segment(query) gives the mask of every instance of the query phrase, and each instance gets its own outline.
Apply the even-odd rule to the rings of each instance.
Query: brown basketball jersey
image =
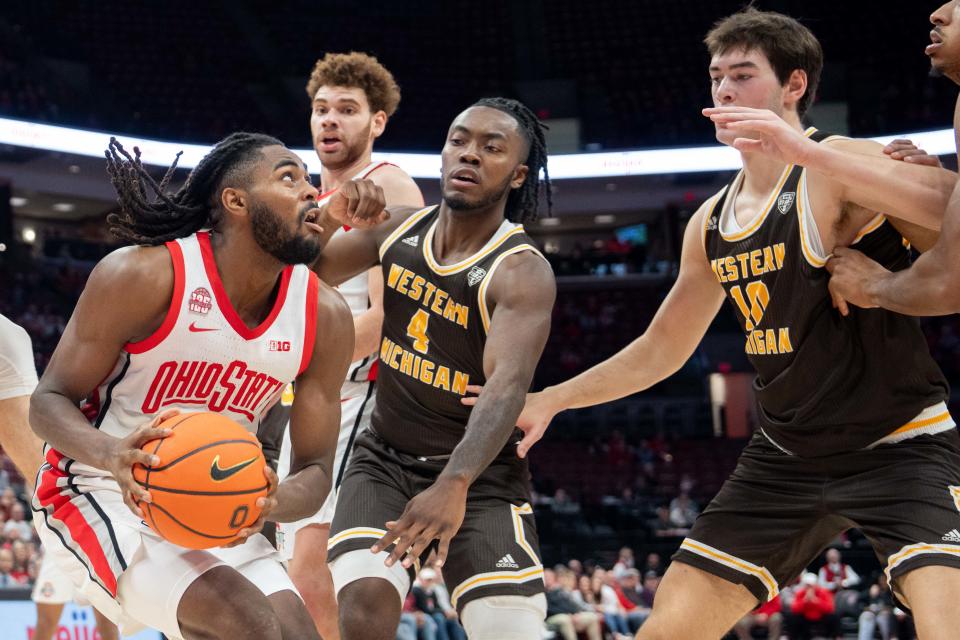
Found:
[[[468,384],[484,384],[483,355],[490,316],[486,295],[488,287],[499,265],[506,256],[525,251],[539,252],[522,226],[505,220],[481,250],[467,259],[452,265],[441,265],[433,255],[433,237],[439,218],[439,206],[424,208],[409,218],[385,240],[380,250],[384,281],[384,320],[379,355],[378,390],[371,428],[389,445],[400,451],[419,456],[449,455],[462,438],[471,409],[460,402]],[[508,444],[509,453],[513,455],[512,444]]]
[[[847,318],[832,308],[823,254],[806,191],[805,168],[787,165],[764,210],[757,213],[744,228],[737,228],[732,205],[742,182],[742,171],[713,199],[704,221],[704,246],[713,271],[724,288],[745,333],[745,351],[758,373],[755,381],[760,426],[773,441],[787,451],[806,456],[819,456],[862,448],[890,434],[929,407],[947,399],[948,383],[930,355],[917,320],[886,310],[852,308]],[[898,232],[880,215],[861,234],[853,246],[889,269],[897,270],[909,267],[909,251]],[[806,134],[819,143],[829,136],[811,129]]]

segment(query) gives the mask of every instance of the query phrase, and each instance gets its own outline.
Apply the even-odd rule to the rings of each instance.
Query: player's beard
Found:
[[[461,212],[467,212],[486,208],[505,198],[511,189],[510,183],[513,177],[507,177],[500,187],[491,191],[485,195],[481,195],[479,200],[472,201],[464,194],[460,192],[454,192],[451,196],[444,195],[443,200],[451,210]],[[445,191],[444,185],[442,185],[442,192]]]
[[[372,119],[363,130],[356,136],[350,139],[342,139],[343,147],[343,151],[339,158],[325,159],[322,154],[318,154],[322,161],[325,168],[332,170],[337,170],[343,167],[350,167],[360,159],[366,152],[369,144],[372,125]]]
[[[311,231],[308,236],[300,233],[305,212],[301,212],[296,229],[291,232],[281,217],[276,214],[264,203],[254,202],[250,206],[251,221],[254,238],[260,248],[281,262],[289,265],[314,263],[320,253],[320,242]],[[311,204],[307,209],[316,206]]]

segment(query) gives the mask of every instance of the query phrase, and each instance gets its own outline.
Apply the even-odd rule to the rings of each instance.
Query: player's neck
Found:
[[[436,259],[443,264],[457,262],[474,254],[481,250],[504,221],[503,204],[498,203],[483,211],[459,212],[450,209],[445,202],[440,208],[439,218],[432,241],[433,252]]]
[[[272,310],[278,280],[286,265],[263,251],[251,234],[228,233],[210,233],[210,239],[216,268],[224,289],[231,304],[244,323],[251,327],[259,325]]]
[[[321,170],[321,186],[324,193],[338,189],[347,182],[353,179],[365,168],[372,162],[372,145],[367,151],[354,161],[349,164],[333,169],[322,165]]]
[[[740,192],[761,197],[770,193],[777,185],[787,165],[779,160],[773,159],[764,154],[753,152],[741,154],[743,164],[744,176]],[[781,115],[784,121],[799,132],[804,132],[805,128],[802,124],[798,115],[795,111],[789,110]]]

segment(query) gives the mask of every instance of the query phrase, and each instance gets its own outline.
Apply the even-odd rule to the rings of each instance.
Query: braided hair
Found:
[[[529,146],[528,156],[523,163],[529,167],[529,172],[526,180],[520,187],[511,191],[506,202],[506,218],[512,222],[531,222],[537,219],[541,186],[546,195],[548,216],[552,214],[552,200],[551,185],[547,165],[547,151],[544,131],[548,128],[527,106],[516,100],[498,97],[480,99],[472,105],[493,108],[508,114],[516,120],[521,134],[526,140]],[[539,178],[542,169],[544,178]]]
[[[209,153],[200,160],[180,189],[173,193],[167,193],[166,189],[175,172],[181,151],[158,184],[142,165],[140,148],[134,147],[133,157],[115,138],[111,138],[105,154],[107,161],[107,172],[118,196],[120,212],[109,215],[107,219],[111,233],[120,239],[134,244],[159,245],[171,240],[184,237],[216,223],[217,198],[221,185],[238,180],[244,176],[255,159],[255,153],[262,147],[284,144],[273,137],[255,133],[237,132],[218,142]]]

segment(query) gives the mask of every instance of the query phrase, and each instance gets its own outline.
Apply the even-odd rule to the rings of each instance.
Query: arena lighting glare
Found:
[[[551,155],[549,162],[550,175],[553,180],[718,171],[740,168],[739,154],[730,147],[715,146]],[[96,157],[102,157],[111,134],[10,119],[0,118],[0,144]],[[209,150],[209,146],[169,142],[118,135],[127,149],[137,146],[141,149],[143,161],[147,164],[163,167],[169,166],[178,151],[184,151],[178,166],[192,169]],[[440,155],[415,153],[388,153],[374,152],[374,161],[387,161],[399,165],[414,178],[439,179]],[[950,128],[936,131],[906,133],[872,138],[883,145],[895,138],[908,138],[931,154],[946,155],[955,153],[954,133]],[[309,166],[318,167],[313,149],[293,149]]]

